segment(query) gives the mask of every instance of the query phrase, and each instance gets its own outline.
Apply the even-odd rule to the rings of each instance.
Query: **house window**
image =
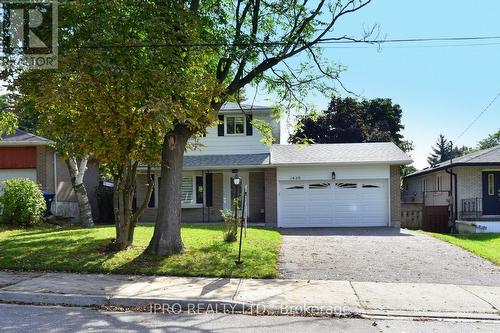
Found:
[[[286,187],[287,190],[293,190],[300,189],[304,189],[304,185],[296,185],[292,186]]]
[[[225,121],[226,131],[225,135],[244,135],[245,133],[245,117],[243,116],[226,116]]]
[[[316,184],[309,184],[309,189],[321,189],[330,188],[330,183],[320,183]]]
[[[362,188],[380,188],[380,186],[375,184],[362,184]]]
[[[194,186],[193,177],[191,176],[185,176],[187,177],[182,177],[181,194],[181,202],[185,204],[189,204],[193,203],[193,190]]]
[[[436,178],[436,189],[437,191],[441,191],[442,189],[442,177],[441,175],[437,175]]]
[[[488,174],[488,195],[491,196],[495,194],[494,191],[494,174]]]
[[[337,188],[345,189],[346,188],[357,188],[357,184],[355,183],[337,183],[335,184]]]

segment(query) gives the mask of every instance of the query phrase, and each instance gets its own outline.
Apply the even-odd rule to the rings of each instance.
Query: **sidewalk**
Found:
[[[97,306],[142,307],[159,310],[160,305],[175,308],[181,306],[185,309],[210,311],[218,309],[241,311],[254,309],[277,314],[300,314],[305,309],[317,315],[329,315],[332,311],[339,315],[368,317],[391,316],[437,318],[452,318],[500,320],[500,287],[469,286],[446,284],[421,284],[332,281],[270,280],[136,276],[89,274],[49,273],[20,273],[0,271],[0,302],[10,302],[40,304],[54,304],[78,306]]]

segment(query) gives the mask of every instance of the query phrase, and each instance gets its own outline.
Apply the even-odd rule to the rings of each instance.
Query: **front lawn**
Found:
[[[454,235],[425,232],[427,234],[437,238],[448,242],[463,248],[493,262],[498,265],[500,265],[500,233],[483,233],[459,235]]]
[[[183,225],[182,236],[185,247],[185,253],[165,258],[150,256],[143,253],[153,233],[153,226],[140,226],[136,228],[134,247],[118,253],[109,252],[106,247],[115,236],[115,226],[103,226],[86,229],[42,227],[34,229],[11,228],[0,225],[0,269],[39,271],[88,272],[159,275],[263,278],[277,278],[277,266],[281,237],[277,231],[261,228],[248,228],[247,238],[243,238],[242,259],[245,263],[239,268],[234,263],[238,254],[238,242],[228,244],[222,241],[222,225]]]

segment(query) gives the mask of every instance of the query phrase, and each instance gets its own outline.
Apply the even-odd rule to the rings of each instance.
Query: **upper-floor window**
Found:
[[[243,115],[233,116],[229,116],[229,115],[225,117],[225,134],[228,135],[244,135],[245,133],[245,118]]]
[[[217,132],[218,136],[253,136],[253,130],[252,123],[253,119],[252,115],[236,114],[232,114],[228,115],[219,115],[219,122]]]

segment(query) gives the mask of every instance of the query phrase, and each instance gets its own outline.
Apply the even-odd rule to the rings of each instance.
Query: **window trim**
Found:
[[[238,115],[240,114],[235,115],[229,114],[231,115],[224,115],[224,135],[227,136],[246,136],[246,119],[245,115]],[[229,118],[242,118],[243,120],[243,132],[241,133],[234,133],[232,134],[228,133],[227,128],[228,121],[226,120]]]

